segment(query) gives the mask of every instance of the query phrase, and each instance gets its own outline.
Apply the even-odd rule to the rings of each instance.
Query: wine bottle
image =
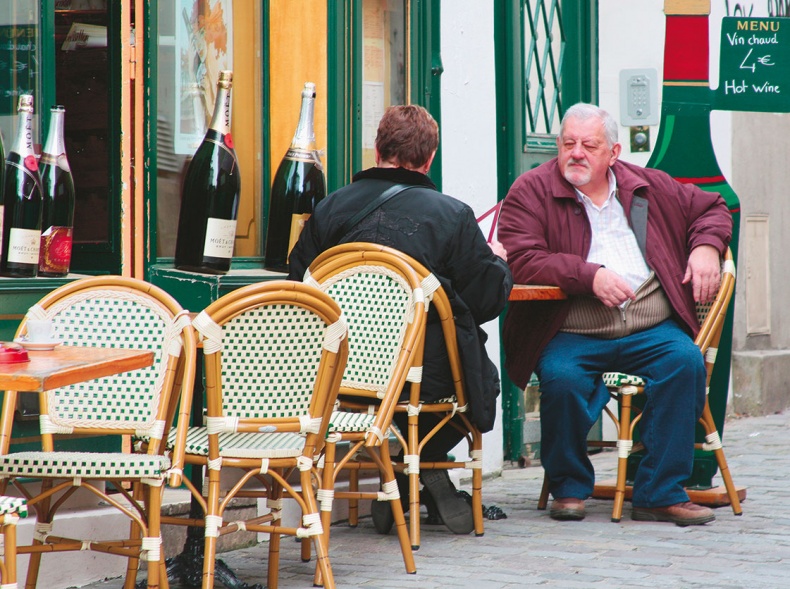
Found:
[[[664,9],[666,16],[663,93],[660,126],[655,148],[647,166],[665,171],[679,181],[696,185],[704,190],[721,194],[733,216],[733,238],[730,246],[736,255],[739,230],[740,205],[738,197],[720,169],[712,144],[710,118],[714,98],[709,83],[709,24],[710,2],[665,0]],[[720,433],[723,427],[729,386],[730,361],[732,345],[732,315],[735,304],[730,304],[718,349],[718,358],[711,379],[708,398],[711,410]],[[716,470],[716,462],[712,455],[695,455],[692,476],[687,484],[709,489]]]
[[[300,117],[293,139],[274,176],[271,193],[265,253],[265,266],[270,270],[288,272],[288,255],[296,242],[305,223],[312,213],[317,203],[326,196],[326,185],[320,158],[315,146],[314,117],[315,84],[307,82],[302,92]]]
[[[50,124],[47,138],[40,162],[41,166],[40,171],[43,189],[42,226],[39,260],[39,276],[61,277],[67,275],[70,267],[73,238],[73,224],[75,201],[75,188],[65,148],[64,133],[65,107],[57,105],[51,108]]]
[[[33,95],[20,95],[18,111],[18,128],[16,137],[7,157],[5,165],[3,241],[2,254],[0,258],[0,275],[13,277],[36,277],[38,270],[41,224],[42,194],[42,185],[34,150],[33,127]]]
[[[233,252],[240,191],[240,172],[231,134],[231,101],[232,71],[226,70],[220,73],[217,85],[217,98],[211,123],[202,142],[188,166],[183,187],[175,256],[175,267],[183,270],[213,274],[225,274],[230,268]]]

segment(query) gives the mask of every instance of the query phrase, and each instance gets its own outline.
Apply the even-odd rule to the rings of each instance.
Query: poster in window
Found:
[[[18,96],[22,94],[29,94],[34,93],[36,77],[38,73],[38,61],[36,28],[32,26],[20,25],[0,26],[0,89],[2,89],[2,98],[0,102],[0,115],[11,115],[16,113]]]
[[[220,70],[233,69],[232,0],[179,0],[176,6],[177,13],[176,40],[176,75],[178,90],[176,94],[175,117],[177,127],[174,140],[176,154],[192,155],[198,147],[204,136],[212,115],[216,93],[216,85]]]

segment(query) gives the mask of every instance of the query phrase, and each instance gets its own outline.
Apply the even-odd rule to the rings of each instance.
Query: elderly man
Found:
[[[610,114],[590,104],[576,104],[565,113],[558,139],[558,157],[520,176],[511,187],[502,208],[499,231],[516,283],[557,284],[570,296],[566,302],[512,304],[503,326],[507,371],[515,383],[524,387],[534,369],[541,382],[541,457],[554,499],[549,515],[558,520],[582,520],[585,515],[584,501],[592,494],[595,473],[586,453],[586,436],[610,397],[600,375],[607,371],[629,372],[645,378],[646,402],[639,430],[645,451],[634,480],[632,520],[669,521],[682,526],[707,523],[716,519],[711,509],[690,502],[682,483],[691,475],[695,426],[704,406],[706,377],[702,357],[692,338],[699,329],[694,304],[714,298],[720,282],[720,257],[729,245],[732,229],[731,217],[722,197],[676,181],[664,173],[619,161],[618,126]]]
[[[301,279],[309,265],[321,252],[340,243],[367,242],[385,245],[404,252],[424,265],[438,278],[452,303],[470,408],[469,417],[481,431],[491,430],[495,418],[499,381],[496,368],[487,356],[483,345],[486,335],[478,326],[497,317],[504,308],[512,285],[512,278],[505,259],[505,251],[497,241],[487,245],[470,207],[451,197],[440,193],[427,175],[433,161],[439,141],[438,124],[424,108],[414,105],[398,105],[387,109],[379,124],[375,145],[376,167],[356,173],[351,184],[331,194],[317,206],[289,257],[291,279]],[[426,334],[421,397],[427,403],[455,394],[442,332],[435,310],[431,307]],[[474,527],[471,506],[457,495],[446,470],[426,470],[420,472],[421,480],[431,499],[443,523],[455,534],[468,534]],[[446,461],[448,452],[463,439],[463,434],[452,427],[445,427],[425,445],[420,457],[424,461]],[[380,532],[387,533],[393,522],[389,503],[374,501],[372,508],[374,523]],[[420,415],[419,429],[421,437],[436,425],[436,417],[430,414]],[[348,220],[375,201],[379,206],[354,224]],[[408,499],[408,484],[405,476],[397,475],[402,499]],[[398,413],[394,419],[402,431],[406,431],[407,417]],[[387,199],[394,190],[401,191]]]

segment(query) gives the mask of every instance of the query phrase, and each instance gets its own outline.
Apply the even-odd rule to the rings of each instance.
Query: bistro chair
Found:
[[[327,251],[311,264],[304,278],[304,283],[316,286],[331,296],[342,308],[349,324],[349,359],[340,389],[340,399],[337,410],[332,413],[324,467],[325,488],[330,490],[322,503],[325,533],[329,533],[333,499],[349,500],[350,524],[355,526],[359,500],[389,501],[407,573],[417,572],[389,449],[392,416],[400,394],[406,383],[419,381],[421,374],[418,354],[424,334],[426,318],[423,284],[416,272],[403,259],[388,252],[356,251],[351,243]],[[358,469],[378,469],[382,491],[360,491],[358,484]],[[348,491],[334,491],[336,477],[343,469],[350,470],[351,478]],[[349,442],[349,448],[342,458],[336,460],[336,445],[340,440]],[[369,459],[366,463],[355,459],[362,450]]]
[[[603,373],[603,379],[612,397],[619,402],[619,418],[607,406],[604,411],[614,423],[617,431],[617,441],[589,442],[590,445],[610,447],[616,447],[618,451],[618,463],[614,502],[611,521],[620,522],[627,489],[626,475],[628,458],[634,449],[634,431],[642,415],[632,403],[633,396],[644,393],[645,380],[638,376],[616,372]],[[734,291],[735,279],[735,266],[731,251],[727,249],[722,267],[722,279],[717,295],[711,303],[697,305],[697,314],[701,327],[695,341],[703,355],[707,373],[707,383],[709,387],[727,310]],[[695,444],[695,448],[713,452],[734,514],[741,515],[742,511],[739,498],[724,453],[720,436],[713,419],[707,397],[699,422],[705,430],[705,442]],[[548,502],[549,488],[548,478],[544,476],[544,481],[537,509],[545,509]]]
[[[192,322],[203,345],[207,410],[204,427],[189,427],[186,445],[186,463],[207,469],[206,489],[196,489],[187,478],[183,481],[204,510],[205,539],[203,588],[213,588],[217,537],[238,531],[269,533],[268,588],[277,589],[281,534],[313,540],[322,577],[328,589],[335,587],[314,487],[320,487],[317,465],[347,357],[346,324],[339,308],[325,293],[294,281],[276,281],[250,285],[224,295],[198,314]],[[230,503],[236,496],[266,498],[270,512],[245,521],[226,521],[223,516]],[[294,499],[301,512],[301,527],[288,527],[282,521],[283,497]],[[241,474],[228,491],[220,491],[221,474],[233,469]],[[181,518],[163,518],[166,524],[196,525]],[[288,479],[293,472],[298,472],[298,485]]]
[[[183,444],[176,447],[166,456],[163,443],[175,418],[173,407],[178,407],[181,432],[173,437],[184,438],[194,374],[195,340],[188,316],[173,298],[159,288],[140,280],[115,276],[101,276],[74,281],[51,292],[29,309],[16,334],[25,335],[28,319],[51,319],[63,345],[88,348],[111,347],[153,350],[154,362],[150,367],[39,393],[41,450],[20,452],[8,451],[18,392],[5,391],[0,438],[0,493],[12,483],[38,515],[32,545],[19,547],[17,552],[31,554],[26,586],[35,588],[42,553],[90,550],[128,557],[130,571],[141,557],[148,562],[147,587],[158,587],[166,577],[161,549],[160,510],[165,480],[175,486],[180,485],[183,462]],[[131,539],[92,540],[70,538],[67,518],[58,524],[61,513],[68,511],[69,499],[78,489],[95,495],[101,501],[129,518],[133,532]],[[145,436],[150,440],[146,454],[123,452],[131,436]],[[170,403],[183,390],[180,405]],[[81,443],[87,450],[69,450]],[[101,436],[92,443],[85,439]]]
[[[321,263],[331,251],[342,253],[348,251],[380,252],[400,258],[416,271],[421,280],[426,300],[426,312],[432,303],[440,322],[444,336],[455,392],[454,396],[434,402],[426,403],[420,400],[420,381],[412,382],[408,401],[397,402],[395,412],[408,414],[408,431],[404,433],[393,430],[404,450],[404,474],[409,475],[409,500],[410,508],[409,529],[412,548],[417,549],[420,544],[420,484],[419,475],[421,469],[447,469],[466,468],[472,471],[472,500],[475,534],[481,537],[484,533],[484,523],[482,497],[482,434],[470,421],[466,415],[468,409],[452,308],[446,293],[434,275],[420,263],[403,252],[378,244],[361,242],[344,244],[324,253],[314,263]],[[421,462],[420,457],[423,446],[444,427],[453,427],[461,430],[465,435],[469,450],[470,459],[466,461]],[[418,427],[419,415],[432,412],[437,418],[437,425],[420,440]],[[415,357],[415,365],[422,366],[423,340],[419,352]]]
[[[17,579],[16,560],[17,556],[16,537],[16,528],[19,518],[27,516],[27,508],[25,499],[17,497],[0,496],[0,532],[3,542],[0,563],[0,586],[4,589],[17,589]]]

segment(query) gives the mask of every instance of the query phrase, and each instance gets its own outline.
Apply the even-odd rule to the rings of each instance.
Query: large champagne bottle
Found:
[[[0,262],[0,275],[14,277],[36,277],[38,270],[41,226],[42,186],[38,168],[38,164],[34,151],[33,128],[33,95],[21,95],[19,101],[17,135],[6,160],[5,168],[3,240]]]
[[[229,270],[233,253],[240,189],[240,172],[231,134],[231,99],[232,71],[222,71],[219,76],[216,102],[211,123],[203,141],[197,150],[188,167],[183,187],[175,256],[175,267],[183,270],[214,274],[224,274]]]
[[[326,196],[326,185],[320,158],[315,146],[314,118],[315,84],[307,82],[304,87],[299,121],[291,145],[281,162],[274,177],[271,193],[265,253],[265,266],[271,270],[288,272],[288,255],[296,242],[305,223],[312,213],[316,204]]]
[[[65,107],[57,105],[52,107],[49,131],[40,162],[44,198],[42,212],[42,228],[39,259],[39,276],[61,277],[67,275],[70,267],[72,248],[75,199],[75,188],[65,148],[64,133]]]
[[[664,6],[666,18],[663,94],[660,127],[655,147],[647,166],[665,171],[681,182],[694,184],[707,191],[720,193],[731,211],[733,218],[733,238],[731,247],[736,255],[740,210],[739,199],[721,171],[712,145],[710,119],[713,97],[709,82],[709,24],[710,2],[694,0],[666,0]],[[718,359],[711,379],[709,403],[717,426],[722,433],[729,383],[730,360],[732,344],[732,317],[734,306],[734,299],[729,308],[719,347]],[[696,455],[694,463],[694,470],[688,485],[710,487],[712,478],[716,471],[716,462],[711,455]]]

